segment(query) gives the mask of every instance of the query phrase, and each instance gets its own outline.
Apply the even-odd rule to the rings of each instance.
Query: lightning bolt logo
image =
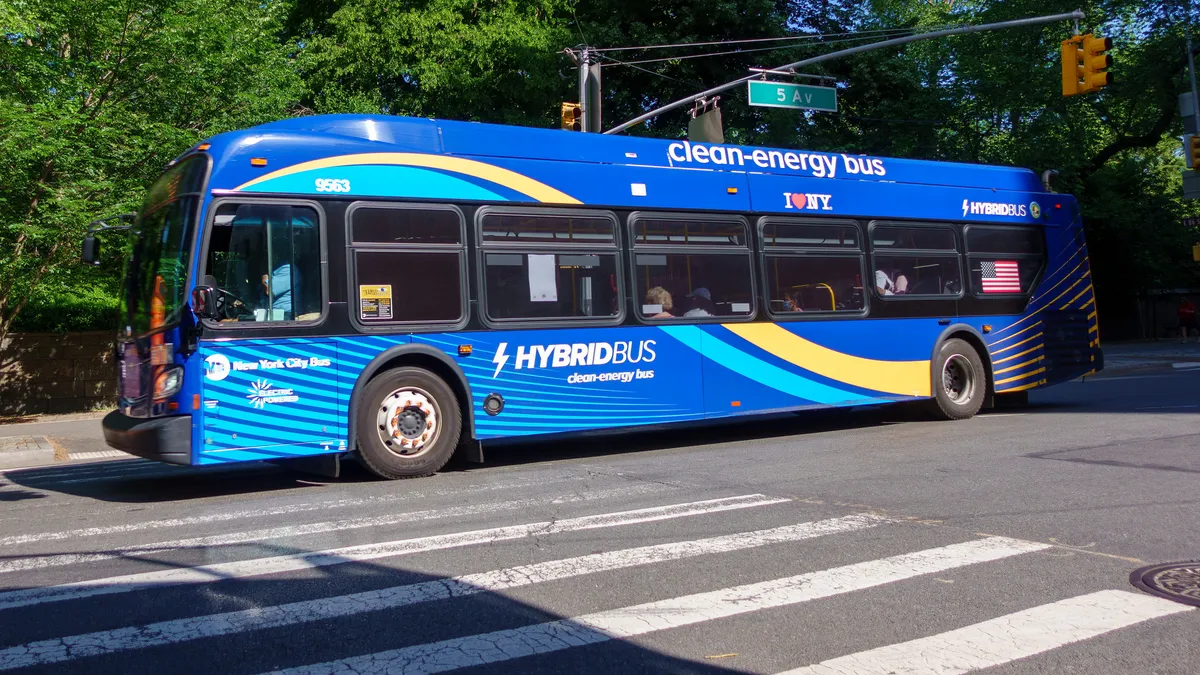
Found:
[[[963,201],[962,208],[963,213],[962,214],[964,217],[967,213],[969,205],[969,201],[968,199],[964,199]]]
[[[497,377],[505,364],[506,364],[510,357],[506,352],[507,343],[502,341],[498,346],[492,361],[496,366],[493,376],[493,379]]]

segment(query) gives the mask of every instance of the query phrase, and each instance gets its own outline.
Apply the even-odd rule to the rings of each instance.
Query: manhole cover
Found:
[[[1135,570],[1130,577],[1130,582],[1135,586],[1154,595],[1188,605],[1200,607],[1200,561],[1190,561],[1153,565]]]

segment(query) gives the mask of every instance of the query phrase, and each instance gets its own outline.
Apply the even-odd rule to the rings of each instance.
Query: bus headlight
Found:
[[[159,400],[169,398],[180,391],[183,381],[183,368],[177,365],[173,365],[162,369],[156,376],[154,388],[154,399]]]

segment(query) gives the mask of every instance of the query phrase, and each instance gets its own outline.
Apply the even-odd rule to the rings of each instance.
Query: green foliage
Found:
[[[841,3],[824,0],[511,0],[179,0],[11,0],[0,5],[0,206],[0,337],[11,328],[81,327],[110,325],[123,271],[120,239],[105,239],[103,264],[92,269],[74,261],[83,225],[94,218],[135,209],[145,188],[171,157],[212,134],[308,111],[383,113],[556,127],[557,104],[577,98],[575,67],[561,50],[583,43],[603,47],[811,35],[800,42],[750,44],[717,58],[689,58],[731,48],[722,46],[602,53],[605,126],[745,74],[750,66],[772,67],[865,42],[845,33],[998,21],[1076,9],[1068,0],[971,0],[956,2],[893,0]],[[1072,32],[1066,24],[953,37],[826,62],[805,72],[834,76],[840,85],[838,114],[806,114],[746,106],[743,89],[722,93],[726,139],[734,142],[1060,170],[1059,188],[1081,198],[1100,301],[1151,288],[1200,286],[1200,267],[1188,259],[1200,232],[1185,230],[1179,220],[1200,210],[1181,198],[1176,97],[1186,86],[1179,6],[1156,0],[1088,0],[1085,27],[1115,38],[1115,84],[1100,93],[1064,99],[1060,94],[1058,42]],[[629,132],[673,138],[686,134],[686,113],[677,110]],[[665,58],[629,66],[620,62]]]
[[[136,209],[145,187],[171,158],[208,135],[285,116],[299,98],[300,81],[288,58],[289,48],[278,40],[283,6],[278,3],[255,4],[236,0],[146,0],[130,3],[107,0],[24,0],[4,8],[4,35],[0,40],[0,145],[7,155],[0,167],[0,337],[10,329],[25,307],[35,305],[40,316],[79,297],[81,308],[95,308],[117,292],[120,276],[113,261],[97,270],[85,270],[75,262],[84,224],[99,216]],[[109,322],[112,314],[98,313],[97,324]]]

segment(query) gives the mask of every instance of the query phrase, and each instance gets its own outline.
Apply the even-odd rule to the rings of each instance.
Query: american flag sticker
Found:
[[[981,265],[982,277],[982,292],[987,293],[1018,293],[1022,292],[1018,263],[1014,261],[982,261]]]

